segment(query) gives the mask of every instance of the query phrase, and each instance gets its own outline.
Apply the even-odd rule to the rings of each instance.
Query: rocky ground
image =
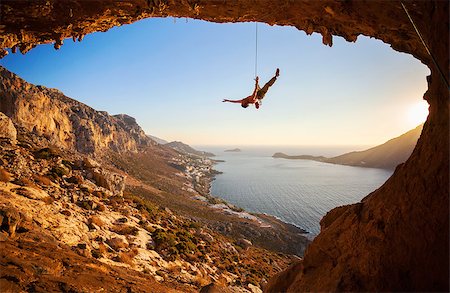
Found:
[[[227,237],[216,231],[217,225],[198,216],[186,216],[148,198],[169,194],[169,188],[163,184],[151,186],[147,183],[129,175],[112,165],[108,166],[80,153],[45,146],[45,140],[18,127],[18,134],[14,134],[14,124],[3,114],[2,119],[4,123],[0,148],[0,256],[1,260],[0,279],[2,292],[33,291],[43,292],[56,291],[94,291],[99,290],[137,292],[180,290],[185,292],[196,291],[209,284],[237,292],[259,292],[268,278],[286,267],[296,258],[268,251],[253,245],[252,241],[242,237]],[[190,180],[180,180],[184,186],[192,188],[193,168],[189,172],[181,171],[176,176]],[[184,191],[190,194],[194,203],[204,204],[193,196],[194,189]],[[233,222],[229,222],[224,229],[233,230]],[[134,191],[145,190],[142,194]],[[126,188],[126,182],[132,183]],[[210,205],[203,205],[204,210]]]

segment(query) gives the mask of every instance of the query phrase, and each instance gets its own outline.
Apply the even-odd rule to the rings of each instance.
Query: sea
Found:
[[[236,146],[196,146],[197,149],[211,152],[216,155],[214,159],[223,161],[216,164],[213,168],[223,173],[216,176],[211,187],[211,194],[250,212],[263,213],[274,216],[285,222],[293,224],[307,231],[310,239],[314,238],[320,231],[320,220],[327,212],[336,207],[358,202],[367,195],[381,186],[392,174],[391,170],[345,166],[306,160],[293,160],[271,157],[276,152],[282,152],[289,155],[322,155],[330,157],[357,150],[363,150],[368,148],[360,146],[313,147],[297,146],[286,146],[242,147]],[[226,149],[240,148],[241,152],[225,152]]]

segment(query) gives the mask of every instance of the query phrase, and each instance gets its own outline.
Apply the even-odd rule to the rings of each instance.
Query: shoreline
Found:
[[[268,222],[278,221],[287,226],[291,226],[305,236],[312,236],[312,232],[305,229],[293,223],[286,221],[275,215],[264,213],[252,212],[228,202],[226,200],[219,196],[212,195],[211,191],[211,187],[212,183],[216,178],[216,176],[223,173],[212,168],[214,165],[221,162],[225,162],[225,160],[211,160],[211,164],[210,169],[212,172],[204,177],[205,182],[206,180],[207,188],[207,193],[201,196],[211,205],[209,206],[214,207],[222,204],[224,205],[222,209],[226,212],[227,208],[228,209],[235,213],[239,217],[247,215],[252,216],[258,219],[259,221],[264,222],[264,219],[270,221]],[[311,237],[307,238],[311,240]]]
[[[213,169],[216,173],[210,176],[209,181],[210,179],[209,184],[208,195],[213,198],[220,199],[218,200],[222,201],[228,205],[253,215],[257,217],[271,217],[287,225],[291,225],[300,230],[304,232],[301,233],[307,235],[312,235],[312,232],[305,229],[294,223],[286,221],[275,215],[270,215],[272,214],[254,212],[245,210],[245,209],[237,206],[226,201],[226,200],[219,196],[215,196],[211,194],[211,187],[212,183],[216,178],[216,176],[222,174],[223,172],[218,171],[214,169]],[[213,162],[212,166],[216,164],[218,163],[216,162],[225,162],[225,160],[213,160]]]
[[[306,248],[311,241],[310,232],[291,223],[284,222],[274,216],[251,212],[247,211],[240,207],[234,205],[221,198],[211,194],[211,186],[214,179],[221,173],[212,167],[218,163],[214,159],[196,156],[188,155],[186,156],[179,156],[175,163],[179,166],[179,170],[182,171],[183,175],[189,182],[183,189],[191,194],[191,199],[201,205],[209,215],[200,218],[194,217],[202,222],[208,227],[224,235],[232,238],[239,242],[242,239],[262,248],[278,253],[293,255],[298,257],[302,257]]]

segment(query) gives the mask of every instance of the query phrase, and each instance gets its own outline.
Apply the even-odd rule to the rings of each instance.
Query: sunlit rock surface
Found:
[[[434,291],[439,290],[448,291],[449,229],[449,138],[448,45],[449,10],[448,1],[403,1],[441,70],[442,76],[422,44],[399,1],[250,1],[246,0],[226,1],[207,0],[187,1],[98,1],[95,6],[86,1],[50,1],[28,2],[3,0],[0,47],[26,52],[37,44],[52,42],[58,49],[66,38],[81,39],[85,34],[132,22],[142,18],[162,16],[190,17],[219,22],[263,21],[270,24],[291,25],[309,33],[318,32],[323,34],[323,44],[332,45],[332,35],[343,36],[346,40],[355,41],[360,34],[377,38],[391,45],[394,50],[411,54],[420,60],[430,68],[429,88],[424,97],[430,105],[430,114],[423,128],[421,138],[408,161],[397,168],[392,177],[380,188],[365,198],[362,202],[332,211],[324,219],[321,233],[310,246],[303,261],[270,282],[267,291],[390,291],[395,290]]]
[[[0,112],[0,138],[4,138],[9,139],[14,142],[16,141],[17,135],[17,131],[14,125],[9,117],[4,114]]]
[[[145,134],[143,130],[138,126],[133,118],[126,115],[109,116],[107,112],[95,110],[84,104],[69,98],[58,90],[30,84],[19,77],[0,66],[0,89],[1,95],[0,110],[27,130],[45,137],[54,145],[74,150],[88,154],[98,153],[105,149],[111,149],[117,152],[132,151],[137,151],[139,147],[148,145],[153,143]]]

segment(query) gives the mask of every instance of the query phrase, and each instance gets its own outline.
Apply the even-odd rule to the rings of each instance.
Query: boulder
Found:
[[[17,131],[13,123],[9,117],[4,114],[5,113],[0,112],[0,138],[4,138],[9,139],[13,142],[16,142],[17,136]]]
[[[13,237],[22,219],[21,220],[21,215],[19,211],[15,208],[10,206],[4,206],[0,207],[0,230],[6,231],[11,237]]]
[[[118,237],[113,237],[115,238],[108,239],[106,242],[110,247],[116,251],[118,251],[121,249],[127,248],[129,246],[127,242],[123,239]]]
[[[91,174],[92,178],[97,185],[103,187],[108,190],[110,190],[113,194],[117,196],[117,195],[122,196],[125,188],[125,176],[108,171],[103,169],[96,168],[93,169]]]
[[[242,238],[240,238],[236,243],[236,244],[244,249],[246,249],[251,246],[253,245],[252,242],[246,239]]]
[[[96,168],[100,167],[100,164],[93,159],[88,157],[85,157],[83,161],[83,165],[87,168]]]

